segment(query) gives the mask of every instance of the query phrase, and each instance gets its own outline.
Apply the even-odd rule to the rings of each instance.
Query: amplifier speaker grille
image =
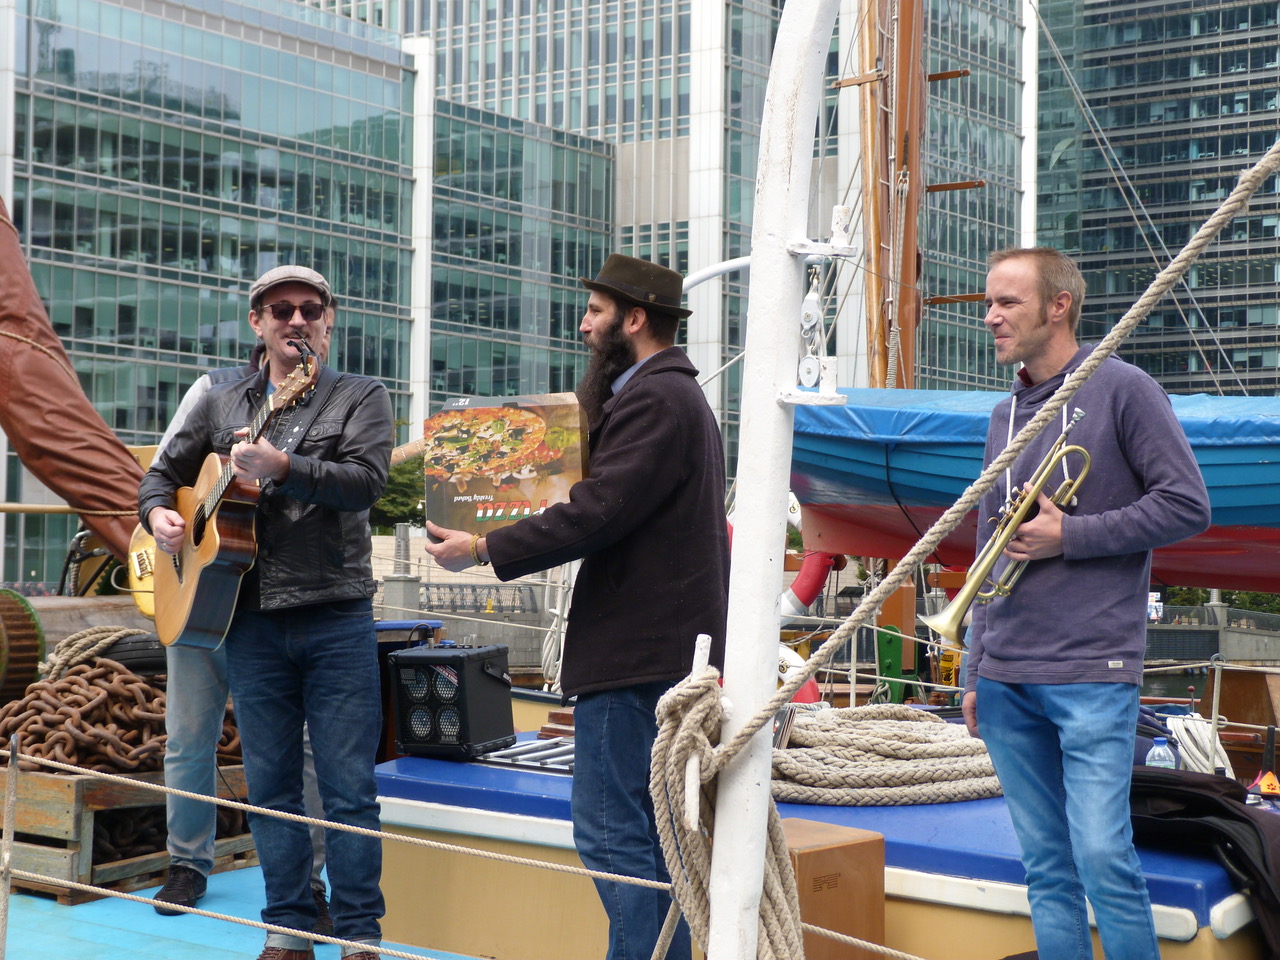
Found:
[[[398,752],[409,755],[466,759],[509,746],[515,742],[506,645],[494,645],[479,647],[417,647],[391,652],[387,657]]]

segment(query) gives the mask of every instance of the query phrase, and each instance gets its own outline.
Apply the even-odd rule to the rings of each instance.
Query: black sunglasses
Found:
[[[324,316],[326,308],[323,304],[311,301],[296,305],[287,301],[280,301],[266,305],[265,309],[269,310],[275,321],[287,322],[293,318],[295,311],[300,311],[305,322],[316,322]]]

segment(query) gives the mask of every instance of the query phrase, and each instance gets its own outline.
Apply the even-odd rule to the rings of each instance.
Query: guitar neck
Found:
[[[211,516],[234,480],[234,471],[231,463],[228,459],[200,508],[204,517]],[[246,439],[253,442],[261,438],[275,410],[269,397],[257,412],[249,425]]]

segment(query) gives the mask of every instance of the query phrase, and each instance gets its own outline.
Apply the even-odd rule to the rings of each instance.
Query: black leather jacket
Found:
[[[256,512],[257,560],[242,582],[237,609],[273,609],[373,596],[377,586],[372,574],[368,508],[384,493],[394,436],[390,399],[382,383],[364,376],[342,374],[325,397],[325,370],[315,395],[324,403],[302,440],[290,454],[290,473],[282,483],[266,482]],[[149,531],[148,514],[157,506],[172,506],[174,490],[193,485],[208,454],[226,455],[236,440],[235,431],[248,425],[265,401],[265,374],[213,386],[145,475],[139,488],[139,515]],[[306,406],[294,406],[275,413],[264,434],[278,446],[292,422],[310,414]]]

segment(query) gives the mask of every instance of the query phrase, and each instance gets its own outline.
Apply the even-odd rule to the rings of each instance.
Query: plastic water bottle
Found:
[[[1172,769],[1177,769],[1179,765],[1178,758],[1168,744],[1167,737],[1154,737],[1153,745],[1148,752],[1145,759],[1145,766]]]

